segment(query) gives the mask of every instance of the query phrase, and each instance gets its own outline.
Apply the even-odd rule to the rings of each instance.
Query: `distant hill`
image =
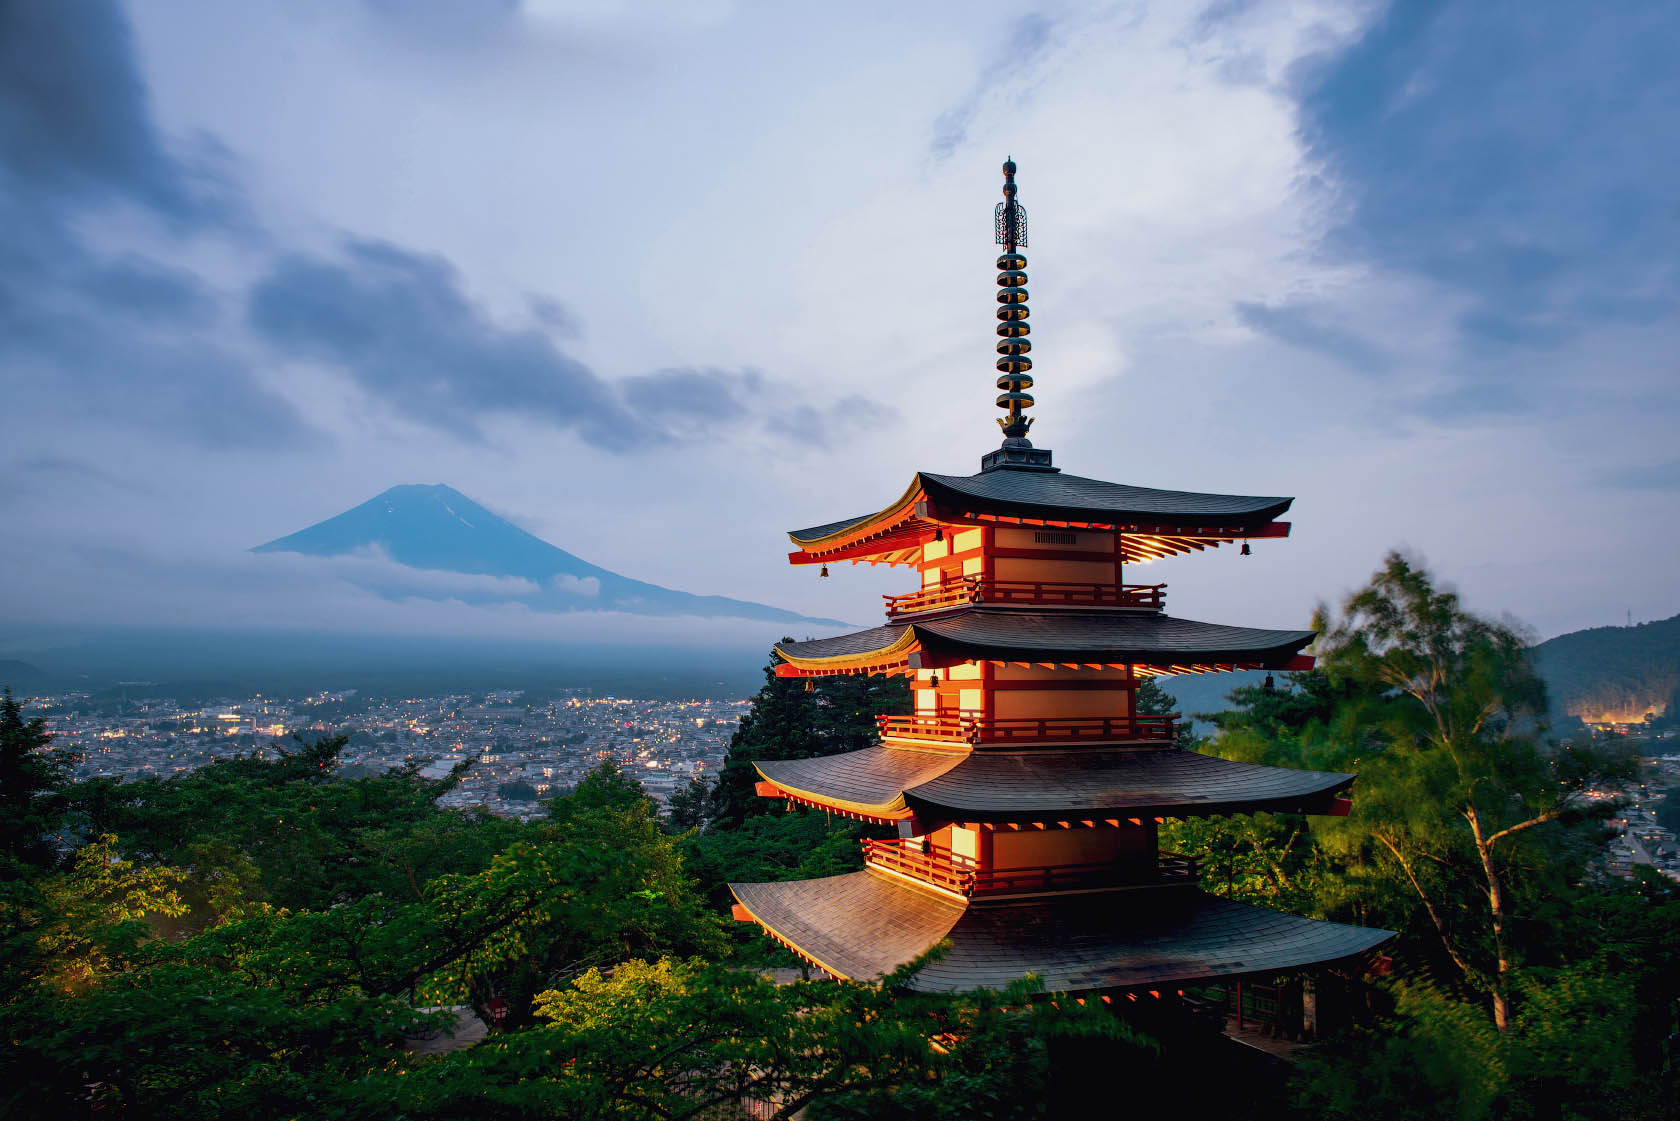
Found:
[[[1558,636],[1534,647],[1535,664],[1547,685],[1554,714],[1595,722],[1639,722],[1648,711],[1670,716],[1680,711],[1680,617],[1625,627],[1599,627]],[[1260,671],[1160,678],[1158,684],[1177,699],[1179,708],[1187,717],[1199,712],[1218,712],[1230,707],[1224,698],[1237,687],[1259,683],[1266,676]]]
[[[28,662],[15,659],[0,659],[0,686],[8,685],[17,687],[42,676],[42,670]]]
[[[1638,722],[1647,712],[1674,715],[1680,692],[1680,614],[1668,619],[1623,627],[1599,627],[1558,636],[1535,647],[1536,664],[1549,689],[1554,710],[1589,721]]]
[[[370,570],[369,587],[394,597],[414,596],[482,603],[517,602],[544,611],[615,611],[639,615],[732,618],[838,627],[846,624],[729,597],[690,594],[623,576],[583,560],[515,526],[447,485],[400,485],[332,518],[254,548],[255,553],[292,553],[320,557],[376,557],[395,562],[408,573]],[[438,579],[440,575],[489,579]]]

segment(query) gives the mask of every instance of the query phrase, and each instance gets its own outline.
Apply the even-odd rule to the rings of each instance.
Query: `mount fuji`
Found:
[[[334,517],[251,549],[255,553],[291,553],[324,558],[358,558],[367,562],[366,572],[352,578],[390,599],[414,596],[489,604],[516,602],[546,612],[608,611],[647,616],[689,616],[845,626],[836,620],[816,619],[767,605],[720,596],[697,595],[626,577],[588,562],[525,531],[447,485],[400,485]]]

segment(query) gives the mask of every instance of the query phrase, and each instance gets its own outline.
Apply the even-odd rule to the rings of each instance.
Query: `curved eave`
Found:
[[[763,760],[753,763],[761,776],[781,794],[797,801],[882,822],[895,821],[909,816],[904,790],[935,778],[959,764],[963,756],[951,753],[904,751],[889,751],[875,747],[833,756],[794,760]]]
[[[921,477],[919,473],[898,499],[878,512],[836,522],[787,532],[789,539],[803,551],[813,554],[830,552],[867,537],[887,532],[915,516],[915,503],[921,492]]]
[[[916,634],[909,625],[880,627],[835,638],[813,640],[801,643],[776,644],[774,650],[789,666],[806,673],[878,672],[906,665],[908,653],[916,646]],[[801,654],[800,647],[812,652]]]
[[[930,992],[959,992],[1003,988],[1030,974],[1040,977],[1047,991],[1070,993],[1137,990],[1230,977],[1274,974],[1356,958],[1394,936],[1390,931],[1313,920],[1209,896],[1193,888],[1175,887],[1087,894],[1028,902],[961,904],[877,872],[865,871],[822,879],[776,883],[734,883],[729,886],[747,915],[774,937],[838,978],[863,981],[880,978],[948,940],[949,951],[923,967],[908,983],[911,989]]]

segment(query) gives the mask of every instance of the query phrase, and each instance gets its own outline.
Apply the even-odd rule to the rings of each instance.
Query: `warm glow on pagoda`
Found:
[[[1179,749],[1174,717],[1139,713],[1136,694],[1143,679],[1167,674],[1310,668],[1310,631],[1234,627],[1169,617],[1162,583],[1127,583],[1126,566],[1220,546],[1288,536],[1291,499],[1154,490],[1063,474],[1031,440],[1026,217],[1009,160],[994,223],[997,244],[997,400],[1004,439],[972,476],[917,473],[901,495],[878,512],[791,532],[793,563],[828,567],[843,562],[908,566],[920,576],[916,588],[887,599],[885,624],[852,635],[779,645],[779,676],[881,673],[907,676],[915,701],[912,715],[883,718],[877,745],[827,758],[760,762],[759,794],[897,828],[897,839],[867,843],[865,871],[810,881],[734,884],[736,912],[832,975],[856,979],[879,977],[948,938],[951,951],[916,975],[915,987],[939,992],[1003,986],[1031,972],[1053,992],[1144,991],[1181,982],[1284,971],[1356,957],[1389,937],[1389,932],[1320,922],[1216,898],[1201,891],[1194,861],[1159,849],[1158,825],[1167,818],[1266,812],[1345,814],[1353,776],[1250,765]]]

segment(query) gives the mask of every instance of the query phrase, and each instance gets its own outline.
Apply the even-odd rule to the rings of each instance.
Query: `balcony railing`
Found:
[[[1175,740],[1177,713],[1172,714],[1111,717],[988,718],[966,714],[877,716],[883,738],[981,746],[1029,745],[1042,743],[1169,742]]]
[[[1163,607],[1166,585],[1127,585],[983,580],[978,577],[967,577],[960,581],[942,584],[902,595],[885,596],[887,617],[892,618],[901,615],[984,603],[1025,606],[1085,606],[1141,608],[1159,610]]]
[[[918,841],[890,840],[867,840],[862,843],[866,862],[969,898],[1113,887],[1134,887],[1174,884],[1196,885],[1200,878],[1200,863],[1195,857],[1162,851],[1152,867],[1147,861],[1073,864],[1005,869],[983,869],[970,859],[938,851],[923,852]]]

